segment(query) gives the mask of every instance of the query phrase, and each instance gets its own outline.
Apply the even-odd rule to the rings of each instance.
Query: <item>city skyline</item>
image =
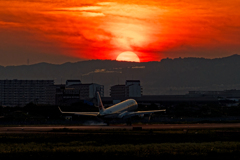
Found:
[[[0,45],[0,65],[5,66],[13,65],[32,64],[43,62],[58,64],[68,62],[75,62],[85,60],[97,59],[106,60],[114,60],[123,52],[130,51],[136,54],[139,58],[140,62],[159,61],[164,58],[191,57],[217,58],[229,56],[235,54],[239,54],[240,48],[239,28],[240,24],[239,20],[240,12],[239,10],[240,2],[233,0],[201,1],[179,0],[167,1],[144,0],[140,2],[135,0],[125,1],[110,1],[90,0],[83,3],[75,0],[58,1],[40,0],[17,0],[13,1],[7,0],[0,1],[0,39],[2,43]]]

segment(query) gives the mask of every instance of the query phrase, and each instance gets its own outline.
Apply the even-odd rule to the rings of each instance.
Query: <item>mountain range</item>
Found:
[[[187,58],[163,59],[159,61],[143,62],[139,63],[133,62],[123,62],[108,60],[96,60],[82,61],[74,63],[55,64],[41,63],[29,65],[11,66],[0,66],[0,79],[5,79],[48,80],[54,80],[56,84],[64,84],[66,80],[73,79],[80,79],[84,83],[96,83],[104,85],[105,96],[109,96],[111,86],[119,84],[125,84],[125,80],[140,80],[143,91],[143,95],[158,95],[162,94],[166,95],[179,94],[185,94],[189,91],[198,90],[219,90],[240,89],[240,65],[240,55],[233,55],[228,57],[211,59],[199,58]]]

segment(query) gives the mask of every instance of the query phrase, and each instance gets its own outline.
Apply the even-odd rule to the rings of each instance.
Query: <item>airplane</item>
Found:
[[[64,112],[58,107],[61,113],[64,114],[68,114],[81,115],[88,116],[97,117],[104,120],[109,126],[109,120],[118,119],[129,119],[133,116],[143,116],[146,114],[151,114],[157,112],[162,112],[166,111],[165,109],[161,110],[140,111],[133,111],[136,110],[138,107],[138,103],[133,99],[128,99],[107,108],[106,108],[103,106],[101,98],[99,92],[97,92],[98,106],[99,112]],[[128,121],[127,124],[130,125],[131,125],[131,121]]]

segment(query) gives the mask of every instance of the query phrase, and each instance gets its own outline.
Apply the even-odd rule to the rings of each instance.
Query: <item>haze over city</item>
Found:
[[[141,1],[131,0],[126,1],[114,0],[109,1],[95,0],[82,1],[72,0],[31,0],[1,0],[0,5],[0,65],[5,66],[13,65],[34,64],[42,62],[57,64],[95,59],[108,60],[124,60],[140,62],[159,61],[164,58],[193,57],[215,58],[226,57],[235,54],[239,54],[240,48],[240,23],[239,19],[240,13],[240,2],[235,0],[217,0],[213,1],[205,0],[200,1],[194,0],[177,0],[169,1],[145,0]],[[124,52],[129,53],[124,57],[132,57],[129,59],[118,59],[118,56]]]

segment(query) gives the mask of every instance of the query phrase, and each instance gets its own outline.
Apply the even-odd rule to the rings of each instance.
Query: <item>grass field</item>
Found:
[[[19,158],[19,157],[27,159],[60,158],[71,158],[76,159],[89,158],[97,158],[114,159],[133,158],[144,159],[148,158],[165,159],[177,159],[181,158],[188,159],[210,159],[214,158],[221,159],[240,159],[240,137],[237,129],[226,129],[224,130],[161,130],[135,131],[113,130],[86,131],[62,130],[56,130],[53,132],[46,134],[0,134],[0,159],[7,158]]]

